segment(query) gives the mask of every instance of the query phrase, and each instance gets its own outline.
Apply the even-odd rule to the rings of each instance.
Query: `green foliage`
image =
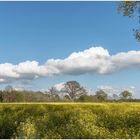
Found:
[[[126,90],[122,92],[121,91],[120,97],[125,100],[127,99],[131,99],[132,95],[132,93]]]
[[[101,139],[107,138],[105,139],[112,138],[114,139],[119,138],[135,138],[140,139],[140,103],[70,103],[64,103],[66,104],[60,103],[52,104],[0,104],[0,138],[3,139],[11,138],[30,139],[56,139],[54,138],[61,139],[86,139],[84,138],[91,139]]]
[[[20,139],[33,139],[37,138],[37,130],[36,130],[34,122],[30,119],[28,119],[24,122],[20,122],[20,123],[17,127],[16,131],[13,135],[13,138]]]
[[[140,22],[140,2],[138,1],[121,1],[119,2],[118,3],[118,11],[122,13],[123,15],[124,16],[128,16],[126,17],[133,18],[134,16],[138,17],[139,24]],[[135,37],[139,42],[140,40],[140,28],[136,28],[138,29],[133,29]]]
[[[95,97],[96,95],[97,100],[101,101],[105,101],[107,98],[107,94],[102,90],[98,90],[100,91],[96,91]]]
[[[95,97],[97,96],[91,95],[83,95],[79,97],[76,101],[85,102],[97,102],[99,100]]]
[[[77,81],[69,81],[65,83],[65,91],[69,96],[69,98],[73,101],[83,95],[86,95],[87,94],[86,90],[82,87],[81,86]]]
[[[123,13],[123,17],[124,16],[132,17],[135,11],[138,11],[138,6],[139,2],[135,1],[122,1],[118,3],[118,11],[119,11]]]
[[[41,102],[52,101],[52,100],[49,96],[48,94],[45,94],[41,92],[26,91],[22,91],[8,90],[3,90],[5,91],[0,91],[0,102]]]

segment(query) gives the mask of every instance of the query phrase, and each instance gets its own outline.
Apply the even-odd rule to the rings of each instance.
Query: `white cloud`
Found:
[[[50,68],[50,66],[53,71],[54,69],[54,74],[69,74],[76,75],[88,73],[99,73],[101,74],[110,72],[108,68],[111,68],[111,64],[109,59],[110,57],[110,56],[107,50],[101,47],[92,47],[92,48],[85,50],[86,51],[76,53],[76,52],[73,53],[68,57],[64,59],[52,59],[47,61],[46,63],[46,67]]]
[[[124,69],[132,68],[136,68],[140,69],[140,51],[134,51],[122,52],[112,55],[109,54],[108,50],[107,50],[102,47],[92,47],[90,48],[80,52],[75,52],[69,55],[67,58],[63,59],[51,59],[47,60],[45,64],[40,65],[37,61],[28,61],[22,62],[16,65],[9,63],[0,64],[0,83],[7,82],[20,79],[21,80],[32,80],[41,77],[59,75],[77,75],[89,73],[92,74],[92,73],[103,74],[113,73]]]
[[[65,91],[65,82],[60,82],[62,83],[55,84],[53,87],[59,92],[63,91],[64,89]]]
[[[114,55],[110,55],[108,51],[108,50],[105,49],[101,47],[92,47],[92,48],[85,50],[81,52],[75,52],[73,53],[68,57],[64,59],[53,59],[49,60],[46,62],[46,66],[47,68],[51,68],[51,70],[50,70],[52,74],[65,74],[78,75],[88,73],[93,73],[104,74],[113,73],[120,70],[131,68],[140,68],[140,51],[131,51],[118,53]]]
[[[58,83],[52,86],[57,92],[58,93],[60,97],[65,97],[63,96],[67,95],[65,87],[65,82],[61,82],[59,83]],[[48,92],[49,90],[51,88],[48,88]]]
[[[130,86],[130,89],[136,89],[136,87],[134,86]]]
[[[15,65],[8,63],[3,63],[5,64],[0,64],[0,79],[11,78],[18,78],[19,76],[19,74],[14,71],[15,67]]]
[[[17,87],[13,87],[14,90],[19,91],[24,91],[25,89],[25,88],[18,86]]]
[[[114,94],[118,95],[119,97],[119,95],[122,91],[127,90],[133,94],[135,97],[135,91],[136,93],[135,89],[137,89],[133,86],[123,87],[118,86],[120,87],[116,87],[107,85],[99,85],[101,86],[97,86],[97,90],[102,90],[106,92],[109,96],[112,96]]]
[[[129,51],[127,52],[122,52],[115,55],[113,55],[111,56],[111,60],[113,63],[115,67],[115,70],[118,70],[128,68],[140,68],[140,51]]]
[[[123,89],[119,88],[121,87],[116,87],[105,85],[101,85],[97,87],[97,90],[102,90],[106,92],[106,94],[107,92],[109,96],[113,96],[111,95],[115,94],[119,95]]]
[[[23,78],[27,79],[25,78],[29,79],[32,78],[30,79],[38,78],[40,76],[45,76],[47,73],[45,66],[41,65],[38,65],[40,64],[36,61],[28,61],[20,63],[19,64],[15,66],[15,70],[14,70],[17,74],[21,75],[19,76]]]

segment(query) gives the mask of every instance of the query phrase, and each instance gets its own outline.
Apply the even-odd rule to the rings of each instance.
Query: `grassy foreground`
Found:
[[[97,139],[106,138],[136,138],[140,139],[140,103],[129,103],[0,103],[0,139],[9,138],[37,138],[35,139],[42,138],[50,139],[53,138],[75,138],[73,139],[80,138],[93,138]]]

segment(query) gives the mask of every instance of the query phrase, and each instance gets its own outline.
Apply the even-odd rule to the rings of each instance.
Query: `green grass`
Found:
[[[124,102],[118,103],[73,103],[70,102],[68,103],[64,102],[62,103],[57,102],[41,103],[32,103],[28,102],[26,103],[0,103],[0,138],[4,139],[5,138],[44,138],[48,139],[55,138],[74,138],[72,139],[81,138],[93,138],[97,139],[106,138],[125,138],[129,139],[134,138],[140,138],[140,103],[132,102],[128,103]]]

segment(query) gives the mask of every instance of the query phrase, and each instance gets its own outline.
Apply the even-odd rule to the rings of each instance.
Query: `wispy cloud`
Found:
[[[0,82],[2,83],[20,79],[23,80],[32,80],[41,77],[59,75],[77,75],[89,73],[90,74],[96,73],[99,74],[111,74],[118,71],[125,69],[134,68],[139,68],[140,70],[140,51],[134,51],[122,52],[112,55],[111,56],[108,50],[103,48],[104,47],[93,47],[80,52],[74,52],[64,59],[51,59],[47,60],[45,64],[40,65],[37,61],[28,61],[22,62],[16,65],[10,63],[6,63],[0,64]]]

